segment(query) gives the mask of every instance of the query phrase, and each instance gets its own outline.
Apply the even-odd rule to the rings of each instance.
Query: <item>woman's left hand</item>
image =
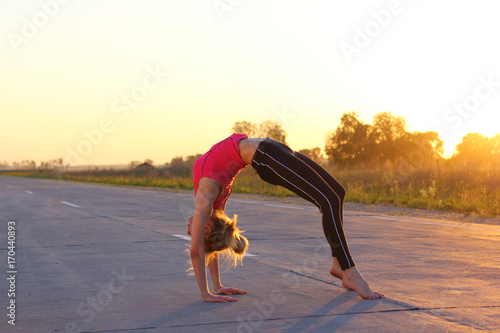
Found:
[[[247,294],[247,292],[240,289],[228,287],[223,287],[221,286],[215,290],[217,294],[224,294],[228,295],[237,294]]]

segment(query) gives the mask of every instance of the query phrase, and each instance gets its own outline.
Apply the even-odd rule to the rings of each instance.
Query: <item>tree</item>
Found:
[[[262,138],[268,137],[281,142],[284,144],[288,145],[286,141],[286,138],[287,134],[282,127],[282,126],[279,122],[275,121],[268,120],[263,122],[259,125],[259,129],[258,136]]]
[[[182,156],[177,156],[173,158],[172,157],[170,164],[170,166],[183,166],[185,164]]]
[[[259,130],[258,125],[248,121],[239,121],[241,122],[236,122],[233,124],[232,131],[234,133],[239,133],[246,134],[250,137],[257,137],[258,135]]]
[[[407,127],[405,119],[401,116],[394,116],[389,112],[380,112],[375,115],[373,121],[373,133],[378,143],[385,142],[394,142],[398,139],[404,137],[407,133]]]
[[[268,120],[259,124],[255,124],[251,122],[247,121],[243,121],[235,122],[232,127],[232,132],[246,134],[250,137],[264,138],[269,137],[281,142],[287,144],[286,140],[287,134],[280,123],[276,121]]]
[[[496,166],[497,168],[500,164],[500,134],[497,134],[497,135],[493,137],[490,139],[492,152],[492,160],[491,158],[492,165]]]
[[[300,153],[308,157],[317,163],[321,165],[323,164],[323,157],[321,151],[322,150],[318,147],[314,147],[316,148],[309,149],[305,149],[299,150],[299,154]]]
[[[177,176],[186,177],[192,175],[192,170],[196,155],[194,156],[190,156],[186,158],[186,160],[181,156],[177,156],[173,158],[172,159],[167,168],[168,172],[173,175]],[[197,155],[200,156],[202,155]]]
[[[54,164],[55,168],[63,168],[64,164],[64,160],[63,158],[59,158],[54,160]]]
[[[186,162],[192,169],[192,167],[197,159],[203,155],[201,154],[197,154],[195,155],[191,155],[187,157],[186,158]]]
[[[462,138],[462,142],[457,145],[453,157],[456,160],[464,163],[465,164],[476,165],[488,163],[491,161],[498,149],[498,145],[499,135],[490,139],[491,138],[486,137],[479,133],[469,133]]]
[[[424,167],[435,167],[442,157],[443,149],[443,141],[439,138],[439,134],[436,132],[407,132],[405,135],[395,140],[392,152],[395,156],[385,155],[385,162],[392,162],[388,165],[393,166],[396,173],[395,175],[391,174],[392,177],[396,177],[400,180],[407,180],[412,174],[414,170],[423,168]]]
[[[371,126],[363,123],[358,119],[359,115],[354,110],[343,114],[341,118],[341,123],[334,132],[329,134],[325,148],[326,155],[336,163],[341,166],[352,166],[367,161],[369,155],[367,153],[366,148],[368,145],[368,140]]]
[[[408,144],[408,135],[406,122],[402,116],[394,116],[389,112],[381,112],[374,115],[373,124],[370,135],[370,141],[376,144],[372,147],[377,150],[370,152],[377,155],[382,162],[389,160],[393,161],[402,156],[402,153],[405,151],[404,146]]]
[[[142,163],[139,161],[131,161],[129,164],[130,168],[132,169],[136,167]]]
[[[408,132],[406,122],[402,116],[394,116],[389,112],[380,112],[373,117],[373,125],[365,124],[360,121],[357,113],[352,111],[342,115],[340,124],[334,132],[329,135],[325,149],[327,156],[341,166],[351,166],[363,164],[373,166],[382,166],[389,162],[390,166],[397,162],[399,167],[418,167],[433,162],[443,154],[443,141],[439,139],[438,132]]]
[[[433,131],[426,132],[417,132],[409,133],[404,137],[405,141],[405,144],[402,148],[402,155],[415,167],[421,166],[427,164],[434,163],[436,159],[441,158],[444,151],[443,146],[444,141],[440,139],[438,133]]]

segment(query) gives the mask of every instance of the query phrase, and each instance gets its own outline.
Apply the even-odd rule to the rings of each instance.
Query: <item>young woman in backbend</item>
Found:
[[[265,139],[249,138],[243,134],[233,134],[228,138],[216,144],[194,163],[193,174],[195,193],[195,213],[189,219],[187,232],[191,237],[190,255],[193,268],[203,299],[208,302],[225,302],[238,300],[229,296],[215,295],[209,292],[206,273],[206,262],[208,264],[216,294],[245,294],[246,292],[236,288],[227,288],[220,285],[218,252],[229,251],[235,261],[242,258],[249,243],[236,226],[236,216],[231,220],[224,212],[226,202],[231,193],[231,187],[234,179],[241,170],[249,165],[255,168],[261,179],[269,183],[285,187],[318,207],[322,214],[323,231],[332,250],[333,264],[329,273],[342,280],[344,287],[354,290],[364,299],[378,299],[384,295],[373,291],[355,266],[349,251],[343,229],[343,217],[342,213],[345,190],[329,173],[312,160],[281,143],[269,138]]]

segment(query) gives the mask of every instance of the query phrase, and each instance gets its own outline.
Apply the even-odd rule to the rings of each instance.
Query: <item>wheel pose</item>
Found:
[[[304,155],[294,151],[284,144],[269,138],[264,139],[250,138],[243,134],[234,134],[226,139],[216,144],[194,163],[193,172],[195,195],[195,213],[189,219],[187,233],[192,237],[190,255],[193,268],[203,299],[209,302],[219,302],[236,301],[237,299],[219,294],[230,295],[234,293],[245,294],[244,290],[223,287],[220,283],[218,253],[222,251],[229,251],[236,263],[243,255],[248,246],[248,241],[240,232],[236,225],[236,215],[232,220],[224,214],[226,202],[230,195],[233,180],[242,169],[249,165],[255,168],[261,179],[269,183],[282,186],[288,189],[317,206],[322,214],[322,224],[324,233],[332,251],[333,263],[329,273],[342,280],[343,286],[356,291],[363,299],[379,299],[384,295],[373,291],[356,267],[349,251],[343,228],[343,205],[345,190],[326,170]],[[206,269],[207,262],[215,289],[217,295],[211,294],[208,288]]]

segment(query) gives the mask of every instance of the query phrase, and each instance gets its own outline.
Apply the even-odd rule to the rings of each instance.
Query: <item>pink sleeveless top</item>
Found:
[[[222,186],[221,191],[218,198],[214,204],[212,209],[221,209],[231,194],[233,181],[237,174],[248,165],[241,159],[239,152],[238,143],[243,139],[247,139],[248,135],[235,133],[229,137],[213,146],[210,150],[195,161],[193,168],[193,172],[194,190],[196,195],[198,188],[198,182],[203,177],[207,177],[218,181]]]

